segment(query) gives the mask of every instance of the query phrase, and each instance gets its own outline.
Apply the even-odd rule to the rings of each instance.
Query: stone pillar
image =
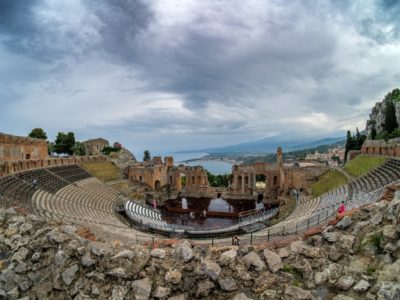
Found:
[[[246,175],[242,174],[242,183],[241,190],[243,194],[244,192],[244,186],[245,180],[244,182],[245,178],[245,176]]]
[[[254,172],[253,177],[253,184],[252,187],[253,185],[253,190],[256,190],[256,175]]]
[[[234,188],[238,189],[239,185],[238,178],[238,174],[235,174],[234,177]]]

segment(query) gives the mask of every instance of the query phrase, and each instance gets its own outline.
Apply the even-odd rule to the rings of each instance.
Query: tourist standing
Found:
[[[346,208],[344,202],[345,201],[342,201],[338,209],[338,213],[341,214],[343,214],[345,212]]]

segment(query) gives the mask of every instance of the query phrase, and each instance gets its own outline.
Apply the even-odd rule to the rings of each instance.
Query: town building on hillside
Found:
[[[344,161],[344,157],[345,149],[342,147],[338,147],[336,148],[330,149],[326,152],[322,153],[317,152],[316,150],[315,153],[306,154],[305,161],[316,161],[324,163],[330,166],[337,166],[339,162],[340,162]]]
[[[47,143],[45,140],[26,137],[17,136],[1,133],[0,134],[0,161],[12,161],[29,160],[44,159],[48,157],[48,148]]]
[[[101,155],[104,148],[109,146],[109,144],[108,140],[101,138],[94,138],[96,139],[91,139],[83,142],[85,148],[86,154],[87,155]]]

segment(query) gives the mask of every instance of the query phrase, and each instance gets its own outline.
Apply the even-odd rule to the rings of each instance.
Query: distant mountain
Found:
[[[183,152],[206,152],[210,154],[263,154],[274,153],[278,147],[282,147],[284,152],[306,149],[307,148],[313,148],[321,145],[334,144],[340,142],[345,142],[345,137],[326,138],[322,139],[315,140],[311,139],[297,138],[294,139],[287,136],[279,135],[258,140],[250,142],[242,143],[221,147],[204,149],[200,149],[191,151],[180,151]]]

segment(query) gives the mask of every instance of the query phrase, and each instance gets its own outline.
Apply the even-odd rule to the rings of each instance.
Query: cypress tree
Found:
[[[386,102],[385,117],[385,121],[384,128],[386,132],[391,133],[398,127],[398,124],[396,119],[395,110],[393,102],[389,100],[389,101]]]
[[[347,160],[347,155],[349,151],[353,149],[354,145],[354,140],[351,134],[350,130],[348,130],[347,133],[347,138],[345,148],[345,163]]]
[[[375,130],[375,125],[374,125],[371,130],[370,137],[372,140],[375,140],[377,135],[376,128]]]

